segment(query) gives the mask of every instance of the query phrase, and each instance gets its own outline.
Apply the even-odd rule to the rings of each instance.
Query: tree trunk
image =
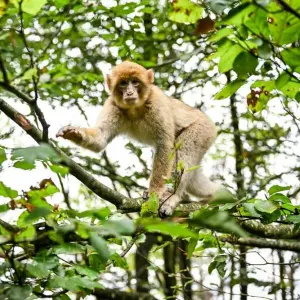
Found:
[[[148,276],[148,271],[149,263],[148,258],[149,252],[154,244],[155,244],[157,240],[157,236],[153,234],[146,234],[146,239],[144,243],[138,245],[135,257],[135,262],[136,278],[137,282],[136,287],[137,292],[146,293],[148,293],[150,289],[149,281]]]
[[[187,259],[187,248],[188,242],[185,240],[183,240],[182,239],[178,241],[178,257],[181,277],[181,281],[182,283],[184,300],[191,300],[192,298],[192,287],[191,283],[190,283],[186,285],[186,284],[192,277],[189,270],[190,270],[191,263],[189,259]]]

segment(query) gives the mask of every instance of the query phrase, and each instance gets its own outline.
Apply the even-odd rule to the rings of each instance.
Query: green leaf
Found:
[[[28,216],[26,216],[25,221],[27,223],[32,223],[42,218],[44,218],[52,212],[51,209],[43,207],[34,207],[31,212],[30,212]]]
[[[233,94],[243,85],[245,81],[240,79],[236,79],[228,84],[219,92],[215,95],[215,99],[217,100],[224,99],[231,96]]]
[[[283,50],[281,53],[281,55],[285,63],[289,65],[295,72],[300,72],[300,48],[290,48]]]
[[[6,153],[4,149],[0,147],[0,166],[5,160],[6,162],[7,158]]]
[[[75,213],[77,217],[82,218],[88,217],[91,218],[95,218],[101,220],[105,220],[111,213],[110,209],[108,207],[104,207],[106,208],[88,210],[80,212],[72,211],[71,210],[71,214]]]
[[[230,210],[236,206],[237,204],[237,202],[232,202],[234,203],[227,203],[223,205],[221,205],[219,206],[219,210],[222,211]]]
[[[284,95],[290,98],[295,99],[299,102],[300,102],[299,92],[300,90],[300,85],[299,81],[298,81],[290,76],[290,75],[284,72],[277,78],[276,83],[276,88],[281,91]]]
[[[32,163],[25,161],[18,161],[14,163],[13,166],[13,167],[25,170],[31,170],[35,168],[35,164],[33,163]]]
[[[92,232],[90,234],[90,241],[92,246],[94,247],[102,261],[105,262],[109,259],[110,253],[109,255],[109,250],[106,241],[96,233]]]
[[[226,211],[220,211],[216,208],[211,210],[204,207],[193,214],[192,218],[189,221],[190,224],[213,230],[220,232],[231,233],[235,234],[239,236],[246,236],[247,234],[230,214]]]
[[[212,233],[211,231],[207,232],[203,232],[203,231],[199,233],[199,236],[200,246],[197,247],[195,251],[201,251],[210,248],[218,248],[221,242],[219,240],[219,244],[216,238]]]
[[[273,186],[269,188],[268,193],[271,195],[278,192],[289,190],[291,189],[291,186],[287,186],[273,185]]]
[[[299,224],[300,222],[300,215],[289,215],[288,217],[287,215],[286,221],[296,224]]]
[[[175,237],[189,237],[196,238],[198,237],[197,233],[196,233],[185,226],[180,224],[163,221],[159,220],[143,219],[141,221],[147,231],[152,232],[157,232]]]
[[[32,263],[34,264],[28,264],[27,266],[27,270],[33,277],[42,278],[47,277],[49,273],[49,269],[48,269],[42,264],[36,263]]]
[[[37,76],[37,69],[35,68],[30,68],[32,69],[28,69],[20,79],[23,80],[32,80],[32,78],[36,78]]]
[[[255,34],[260,37],[264,37],[266,39],[270,37],[270,31],[267,25],[268,13],[266,10],[258,6],[256,6],[255,10],[248,15],[246,17],[243,21],[244,25],[248,28],[249,28],[252,34]]]
[[[252,74],[255,70],[258,64],[258,58],[248,52],[244,52],[246,51],[242,52],[235,58],[233,65],[233,70],[237,73],[239,77],[245,78],[248,74]]]
[[[156,216],[158,215],[159,201],[159,200],[156,194],[155,193],[151,193],[150,196],[149,200],[148,200],[142,204],[141,211],[140,213],[142,217],[147,217]]]
[[[28,225],[28,221],[27,223],[26,219],[29,215],[29,212],[26,210],[22,212],[19,217],[17,221],[17,226],[21,228],[26,227]]]
[[[265,59],[269,59],[272,55],[273,53],[271,44],[266,42],[267,41],[263,41],[263,44],[257,48],[258,54],[259,57]]]
[[[12,199],[16,198],[18,196],[18,192],[17,191],[12,189],[8,187],[1,181],[0,182],[0,196],[6,197]]]
[[[22,5],[22,11],[26,12],[27,13],[32,15],[36,15],[41,9],[44,4],[47,3],[47,0],[23,0]]]
[[[129,267],[126,260],[117,253],[113,253],[110,258],[113,263],[114,266],[119,267],[123,269],[128,270],[129,268]]]
[[[102,288],[104,287],[100,284],[89,279],[90,278],[77,276],[67,277],[55,276],[55,277],[49,280],[49,286],[52,288],[60,288],[68,290],[76,293],[82,291],[82,288],[85,288],[91,290],[95,288]]]
[[[283,10],[281,5],[275,1],[271,1],[269,6],[269,10],[273,12],[268,14],[268,21],[267,23],[271,33],[271,37],[274,43],[281,45],[289,44],[295,41],[299,40],[300,34],[300,24],[299,19],[289,12]],[[296,4],[298,0],[294,1],[289,1],[289,5],[293,5],[292,3]]]
[[[41,144],[40,146],[34,147],[21,148],[13,151],[12,158],[14,160],[20,158],[29,163],[34,163],[36,159],[37,160],[47,161],[49,160],[54,162],[58,162],[61,160],[59,156],[51,146],[47,144]]]
[[[259,211],[261,212],[270,214],[277,210],[278,206],[272,202],[267,200],[261,200],[257,199],[254,203],[254,207]]]
[[[197,247],[198,239],[196,238],[191,238],[189,241],[187,251],[187,258],[191,258],[195,249],[196,245]]]
[[[36,256],[34,259],[35,262],[42,265],[47,269],[49,270],[53,269],[59,265],[59,260],[57,256],[53,255],[47,255],[49,256],[43,255],[39,255],[41,256]]]
[[[60,8],[64,6],[70,2],[70,0],[55,0],[55,4],[57,8]]]
[[[88,277],[89,279],[94,280],[98,278],[100,273],[87,266],[83,265],[74,265],[75,270],[81,275],[84,275]]]
[[[231,47],[227,48],[227,50],[220,58],[219,67],[219,71],[222,73],[224,73],[232,69],[235,59],[237,58],[242,51],[244,51],[242,47],[240,45],[236,44],[235,44]]]
[[[8,205],[9,204],[3,204],[1,205],[0,206],[0,213],[3,212],[5,212],[9,210],[10,209]]]
[[[286,196],[280,193],[276,193],[274,194],[271,196],[270,196],[268,200],[271,201],[285,203],[291,203],[290,199]]]
[[[49,230],[48,233],[48,237],[53,241],[57,243],[62,244],[64,243],[63,235],[53,230]]]
[[[86,249],[85,247],[79,244],[75,243],[70,243],[68,244],[63,244],[53,247],[53,253],[58,254],[74,254],[85,253]]]
[[[226,255],[219,255],[217,256],[216,256],[209,266],[208,269],[209,274],[211,274],[214,269],[216,269],[222,278],[223,277],[224,277],[226,272],[226,268],[225,270],[227,257]]]
[[[259,80],[254,82],[251,86],[251,92],[247,97],[247,102],[250,109],[254,112],[260,111],[265,108],[269,100],[273,96],[271,93],[274,88],[275,90],[275,81],[265,81]]]
[[[100,271],[98,270],[104,270],[105,268],[106,262],[104,262],[102,258],[97,254],[95,253],[93,253],[88,256],[88,262],[90,267],[94,270],[98,272]]]
[[[34,240],[34,239],[36,236],[36,230],[34,226],[32,225],[28,225],[26,228],[22,229],[19,233],[15,235],[15,240],[19,242],[25,241],[29,241]]]
[[[9,285],[9,291],[6,292],[6,296],[9,297],[4,299],[15,300],[22,300],[26,299],[31,293],[32,289],[29,285],[18,286],[16,285]]]
[[[43,199],[43,198],[54,195],[55,193],[59,192],[59,190],[55,185],[48,183],[47,183],[46,187],[42,189],[38,189],[34,190],[34,189],[31,190],[27,193],[30,198],[31,202],[32,203],[33,203],[37,206],[44,207],[48,207],[46,208],[52,209],[52,206]],[[38,201],[34,202],[34,200],[41,200],[43,201]]]
[[[168,15],[169,19],[175,22],[182,23],[194,23],[196,22],[202,17],[203,9],[202,7],[194,3],[189,0],[177,0],[175,3],[175,1],[171,3],[172,8]]]
[[[216,42],[224,38],[226,38],[235,32],[234,31],[232,28],[224,27],[226,28],[223,28],[219,30],[208,39],[208,41],[215,42]]]
[[[198,169],[201,168],[201,165],[196,165],[191,167],[187,169],[186,168],[186,172],[190,172]]]
[[[65,177],[69,172],[69,168],[66,166],[58,165],[54,164],[50,166],[50,169],[54,172],[62,176],[63,177]]]
[[[256,217],[260,218],[258,217],[262,217],[261,216],[257,211],[255,208],[255,207],[254,203],[242,203],[242,207],[248,212],[250,213],[250,216]]]
[[[253,4],[245,3],[244,3],[230,10],[227,16],[223,18],[224,19],[220,22],[221,24],[232,25],[240,26],[242,24],[247,22],[252,14],[257,10],[257,6]]]
[[[216,205],[224,204],[228,203],[232,203],[236,204],[237,200],[229,190],[225,188],[221,188],[223,189],[219,189],[214,195],[210,201],[209,204],[213,206]]]
[[[130,236],[135,230],[135,225],[132,220],[131,221],[128,217],[124,216],[122,219],[118,220],[113,220],[103,221],[102,225],[100,226],[93,226],[93,230],[98,232],[99,233],[104,236],[111,235],[117,236],[121,235]]]

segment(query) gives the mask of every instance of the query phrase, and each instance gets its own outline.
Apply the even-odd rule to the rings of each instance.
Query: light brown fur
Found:
[[[152,70],[148,70],[135,63],[126,61],[112,69],[111,75],[107,79],[107,83],[112,95],[106,101],[103,109],[94,128],[81,128],[70,126],[63,127],[57,135],[68,139],[84,147],[97,152],[103,150],[114,137],[121,134],[126,134],[130,137],[155,148],[155,154],[150,182],[149,192],[156,192],[160,199],[167,195],[165,184],[165,179],[171,177],[171,172],[175,167],[169,157],[174,145],[180,142],[182,146],[177,151],[178,160],[183,161],[185,170],[193,166],[199,165],[202,158],[216,138],[216,128],[212,121],[203,113],[189,106],[178,100],[168,97],[157,86],[153,85],[154,76]],[[180,200],[182,193],[186,191],[197,196],[210,196],[215,193],[219,186],[208,179],[198,170],[183,173],[180,183],[174,194],[170,194],[167,201],[162,200],[160,211],[165,214],[170,215]],[[124,100],[129,86],[132,91],[127,92],[138,94],[138,99],[132,104]],[[130,80],[138,79],[139,83],[137,87],[132,87]],[[120,83],[125,81],[127,85],[120,87]]]

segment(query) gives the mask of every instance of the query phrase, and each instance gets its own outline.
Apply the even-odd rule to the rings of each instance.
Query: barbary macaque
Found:
[[[96,152],[103,150],[117,135],[125,134],[140,142],[154,147],[155,153],[148,193],[155,192],[161,201],[160,210],[160,215],[171,215],[184,192],[200,197],[212,197],[221,185],[212,182],[202,174],[201,168],[188,171],[191,167],[199,165],[202,158],[214,141],[217,133],[214,123],[203,113],[197,109],[191,107],[178,100],[166,96],[162,90],[154,84],[154,74],[152,70],[147,70],[140,65],[126,60],[113,68],[111,74],[107,78],[107,85],[111,94],[104,105],[96,124],[94,128],[82,128],[70,126],[61,127],[56,136],[70,140],[78,145]],[[172,171],[176,170],[176,165],[180,160],[183,165],[184,170],[181,175],[179,184],[172,194],[167,191],[165,180],[171,177]],[[175,148],[176,155],[170,155]]]

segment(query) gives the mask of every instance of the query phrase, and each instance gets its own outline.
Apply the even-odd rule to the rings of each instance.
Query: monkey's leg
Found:
[[[201,169],[196,169],[198,170],[193,171],[193,175],[191,179],[188,183],[186,187],[186,191],[191,194],[197,197],[212,197],[218,190],[222,188],[220,184],[212,182],[212,181],[203,174]]]
[[[195,182],[195,174],[196,170],[188,171],[189,168],[199,165],[201,160],[213,142],[215,138],[215,130],[210,123],[196,122],[189,127],[184,130],[176,140],[176,142],[180,142],[182,146],[176,151],[177,162],[175,158],[174,168],[176,168],[176,164],[180,161],[184,162],[183,163],[184,169],[180,182],[173,195],[165,197],[161,202],[160,213],[163,215],[171,215],[179,202],[181,198],[182,194],[192,182]],[[207,183],[207,181],[202,184],[202,187]]]

